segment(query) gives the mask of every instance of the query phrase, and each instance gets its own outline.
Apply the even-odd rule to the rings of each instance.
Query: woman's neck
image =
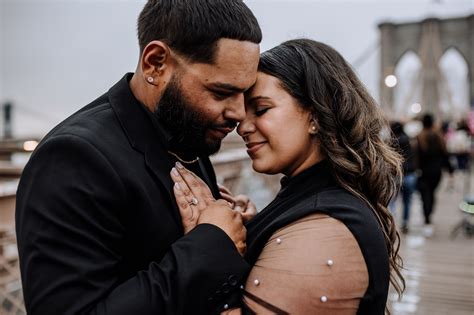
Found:
[[[314,150],[306,159],[295,168],[287,172],[283,172],[284,175],[291,178],[299,174],[305,170],[320,162],[326,158],[327,157],[318,150]]]

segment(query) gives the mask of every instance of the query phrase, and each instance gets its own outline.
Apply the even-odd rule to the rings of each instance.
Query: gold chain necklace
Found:
[[[181,162],[187,164],[191,164],[197,162],[199,159],[199,157],[197,157],[194,159],[189,161],[185,160],[184,160],[181,158],[176,154],[170,151],[167,152],[172,155]]]

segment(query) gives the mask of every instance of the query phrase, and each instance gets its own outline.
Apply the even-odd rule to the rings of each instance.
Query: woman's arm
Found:
[[[368,286],[368,273],[364,258],[357,242],[352,234],[344,224],[335,219],[323,214],[312,214],[293,223],[277,231],[268,241],[253,268],[247,280],[244,293],[244,302],[247,307],[257,314],[320,314],[343,315],[356,314],[360,300],[364,295]]]

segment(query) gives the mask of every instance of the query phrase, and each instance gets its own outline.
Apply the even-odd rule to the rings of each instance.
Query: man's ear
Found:
[[[168,73],[171,67],[172,58],[170,49],[168,45],[161,41],[152,41],[145,47],[142,54],[141,63],[141,67],[142,73],[146,82],[153,85],[159,85],[159,82],[163,80],[167,81]]]

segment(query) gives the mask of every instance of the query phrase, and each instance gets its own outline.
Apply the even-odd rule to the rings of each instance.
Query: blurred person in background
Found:
[[[307,39],[299,39],[286,42],[261,54],[257,82],[246,95],[246,116],[237,129],[247,146],[254,170],[267,174],[284,174],[279,192],[275,199],[246,225],[248,232],[248,250],[244,258],[253,266],[244,288],[242,309],[231,310],[230,314],[264,314],[381,315],[385,313],[389,282],[401,293],[404,280],[400,273],[399,239],[393,219],[387,205],[399,187],[402,174],[401,157],[382,138],[381,130],[388,126],[380,109],[348,64],[338,52],[325,44]],[[208,187],[187,169],[179,167],[171,171],[175,186],[175,195],[181,211],[184,226],[192,229],[208,202],[212,205],[214,201]],[[204,201],[197,205],[189,205],[190,195]],[[239,305],[238,300],[227,304],[228,309]]]
[[[403,209],[402,226],[401,230],[404,234],[408,233],[408,229],[412,196],[416,189],[417,178],[416,173],[415,154],[411,144],[408,135],[404,132],[403,125],[401,122],[396,121],[391,123],[391,129],[394,137],[393,142],[394,148],[403,156],[403,180],[400,193],[401,193]],[[391,211],[395,212],[396,208],[396,200],[398,199],[398,195],[393,198],[390,204]]]
[[[448,141],[447,142],[447,150],[455,156],[456,164],[458,170],[464,171],[468,170],[469,166],[469,160],[471,143],[470,134],[470,130],[468,126],[467,121],[461,120],[458,124],[456,130],[452,132]]]
[[[254,84],[258,66],[261,31],[254,15],[241,0],[150,0],[145,5],[138,18],[138,33],[140,56],[135,73],[128,73],[106,93],[59,124],[40,143],[23,172],[17,193],[16,224],[21,274],[26,309],[29,315],[70,315],[75,314],[114,315],[203,314],[223,309],[220,300],[239,290],[240,282],[250,268],[242,256],[245,251],[245,231],[240,213],[231,209],[237,202],[220,201],[201,214],[197,227],[184,234],[178,207],[173,196],[173,183],[168,173],[177,161],[185,164],[209,185],[216,200],[222,197],[208,156],[218,151],[222,140],[245,117],[244,92]],[[242,209],[252,208],[248,203]]]
[[[425,225],[423,231],[424,235],[428,237],[432,236],[434,232],[434,227],[432,224],[432,216],[435,205],[436,198],[435,193],[436,189],[441,181],[443,168],[447,168],[451,175],[453,170],[449,163],[449,159],[444,138],[440,130],[434,125],[434,117],[430,114],[425,114],[422,119],[423,129],[417,136],[417,158],[420,175],[418,179],[418,189],[421,195]]]

